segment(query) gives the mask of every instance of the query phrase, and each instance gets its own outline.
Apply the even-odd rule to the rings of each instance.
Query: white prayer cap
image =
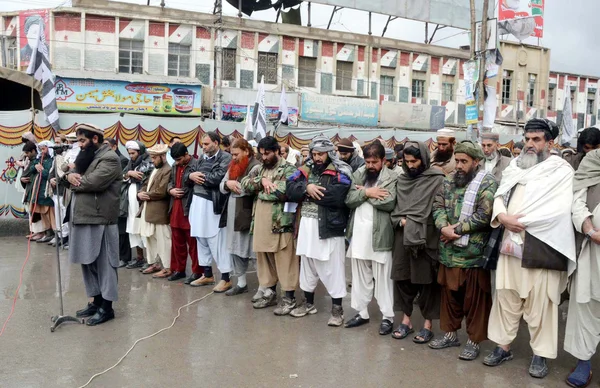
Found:
[[[437,131],[437,137],[450,138],[455,138],[456,136],[456,134],[454,130],[444,128]]]
[[[127,141],[125,145],[126,149],[130,149],[138,151],[140,150],[139,144],[135,141]]]

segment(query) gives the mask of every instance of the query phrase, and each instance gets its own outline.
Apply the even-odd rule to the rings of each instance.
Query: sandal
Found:
[[[392,333],[392,338],[401,340],[402,339],[406,338],[409,334],[414,333],[414,329],[409,327],[409,326],[404,324],[400,324],[396,330]]]
[[[467,361],[472,361],[476,359],[479,355],[480,353],[480,348],[472,343],[471,342],[467,342],[467,343],[459,355],[459,359]]]
[[[575,388],[584,388],[590,385],[590,384],[592,380],[593,373],[591,370],[586,382],[582,385],[579,385],[574,383],[569,380],[569,378],[574,371],[575,373],[576,368],[573,368],[565,381],[568,386]]]
[[[445,335],[441,337],[433,340],[427,345],[432,349],[443,349],[451,347],[455,347],[460,346],[460,343],[457,338],[453,340],[447,338]]]
[[[432,340],[432,339],[434,335],[432,331],[428,329],[424,328],[422,328],[413,339],[413,342],[419,344],[423,344],[427,343]]]

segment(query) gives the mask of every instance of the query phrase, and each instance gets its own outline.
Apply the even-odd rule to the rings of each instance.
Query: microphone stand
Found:
[[[57,171],[58,167],[56,164],[56,160],[54,160],[54,177],[56,181],[56,188],[58,203],[56,204],[57,208],[57,215],[55,235],[56,241],[56,251],[57,271],[60,306],[60,315],[52,316],[51,319],[52,325],[50,329],[51,333],[55,331],[57,327],[66,322],[75,322],[83,324],[85,320],[74,317],[64,315],[64,310],[62,286],[61,266],[60,259],[60,245],[61,247],[63,242],[62,229],[62,217],[60,203],[60,182]]]

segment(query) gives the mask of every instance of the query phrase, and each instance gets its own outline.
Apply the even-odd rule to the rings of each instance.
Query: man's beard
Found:
[[[517,166],[523,169],[528,169],[542,162],[548,158],[550,154],[548,150],[543,150],[539,152],[533,154],[527,152],[527,149],[524,149],[521,154],[517,160]]]
[[[435,158],[434,162],[445,162],[451,159],[452,155],[453,155],[454,151],[453,147],[450,147],[443,151],[441,151],[438,147],[438,149],[435,155]]]
[[[365,181],[365,185],[369,187],[375,186],[379,177],[381,171],[380,171],[368,169],[366,171]]]
[[[81,149],[74,163],[77,171],[80,174],[84,174],[92,162],[95,156],[95,153],[99,147],[98,145],[91,144],[87,147]]]
[[[155,164],[155,168],[158,169],[162,168],[164,166],[164,162],[162,160],[157,164],[159,165]]]
[[[237,180],[242,177],[243,177],[246,170],[250,162],[249,156],[244,156],[238,161],[231,160],[229,167],[229,179],[233,180]]]
[[[263,159],[263,166],[268,169],[272,169],[277,163],[278,162],[278,158],[276,157],[272,157],[274,158],[267,159]]]
[[[484,154],[486,160],[488,161],[492,161],[496,156],[496,152],[495,151],[491,153],[489,154],[491,155],[486,155]]]
[[[62,155],[64,150],[65,149],[61,147],[59,148],[54,149],[55,154],[58,155]]]
[[[476,169],[471,169],[471,170],[467,172],[459,171],[456,172],[454,178],[454,182],[457,187],[462,188],[467,186],[474,178],[476,174]]]
[[[415,178],[422,174],[425,170],[425,167],[422,163],[418,168],[408,168],[408,172],[407,173],[410,178]]]

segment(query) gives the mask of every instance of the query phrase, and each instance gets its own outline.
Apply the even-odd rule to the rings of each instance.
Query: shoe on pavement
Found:
[[[253,303],[253,308],[258,309],[262,309],[268,307],[277,305],[277,297],[276,293],[271,290],[268,290],[271,292],[265,292],[262,298],[257,301],[258,302]]]
[[[227,296],[233,296],[242,294],[248,292],[248,288],[247,285],[243,287],[239,287],[238,285],[235,285],[224,294]]]
[[[153,264],[149,266],[147,266],[149,267],[142,271],[143,274],[153,274],[162,271],[162,269],[160,265],[158,264]]]
[[[88,303],[87,307],[76,312],[76,317],[79,318],[91,317],[91,316],[95,315],[99,308],[99,307],[95,305],[92,303]]]
[[[547,376],[549,372],[549,369],[547,365],[546,358],[534,355],[530,364],[529,373],[531,377],[537,378],[541,379]]]
[[[135,259],[131,260],[126,266],[127,269],[134,269],[143,267],[145,263],[144,262],[143,260]]]
[[[231,289],[232,285],[230,281],[220,280],[220,281],[213,289],[214,292],[217,293],[223,293]]]
[[[56,244],[56,237],[55,237],[46,244],[51,245],[55,246]]]
[[[36,243],[47,243],[51,241],[54,238],[53,235],[47,235],[42,238],[36,241]]]
[[[370,319],[365,319],[360,316],[360,314],[357,314],[351,319],[345,323],[344,327],[347,328],[352,328],[361,326],[370,322]]]
[[[278,306],[274,311],[275,316],[284,316],[290,314],[290,313],[296,306],[296,298],[292,299],[287,297],[283,297],[280,302]]]
[[[511,350],[507,351],[503,350],[501,347],[497,346],[494,351],[484,358],[483,364],[487,366],[493,366],[491,367],[497,366],[506,361],[509,361],[513,359],[513,355]]]
[[[317,313],[317,310],[314,304],[306,303],[302,303],[301,305],[293,309],[290,313],[291,316],[296,317],[303,317],[307,315],[312,315]]]
[[[174,272],[166,279],[169,281],[175,281],[186,278],[186,273],[184,272]]]
[[[163,269],[159,272],[152,275],[152,278],[160,279],[164,279],[169,277],[172,275],[172,271],[171,270],[167,268],[168,269]]]
[[[122,268],[127,266],[127,263],[125,261],[121,260],[120,259],[118,268]],[[65,245],[62,246],[65,247]]]
[[[190,283],[190,286],[195,287],[205,286],[209,285],[213,285],[215,284],[215,280],[214,277],[207,278],[203,274],[200,278]]]
[[[114,310],[112,309],[109,311],[104,310],[102,307],[99,307],[97,312],[90,318],[86,321],[86,325],[91,326],[95,326],[106,322],[110,320],[114,319],[115,315],[114,314]]]
[[[196,280],[200,279],[202,276],[202,274],[200,274],[192,273],[184,282],[184,284],[189,285]]]
[[[258,301],[264,297],[265,292],[263,289],[259,288],[253,297],[252,296],[251,302],[254,303],[258,302]]]
[[[333,305],[330,318],[328,321],[328,326],[337,327],[339,327],[343,325],[344,321],[343,309],[341,305]]]

